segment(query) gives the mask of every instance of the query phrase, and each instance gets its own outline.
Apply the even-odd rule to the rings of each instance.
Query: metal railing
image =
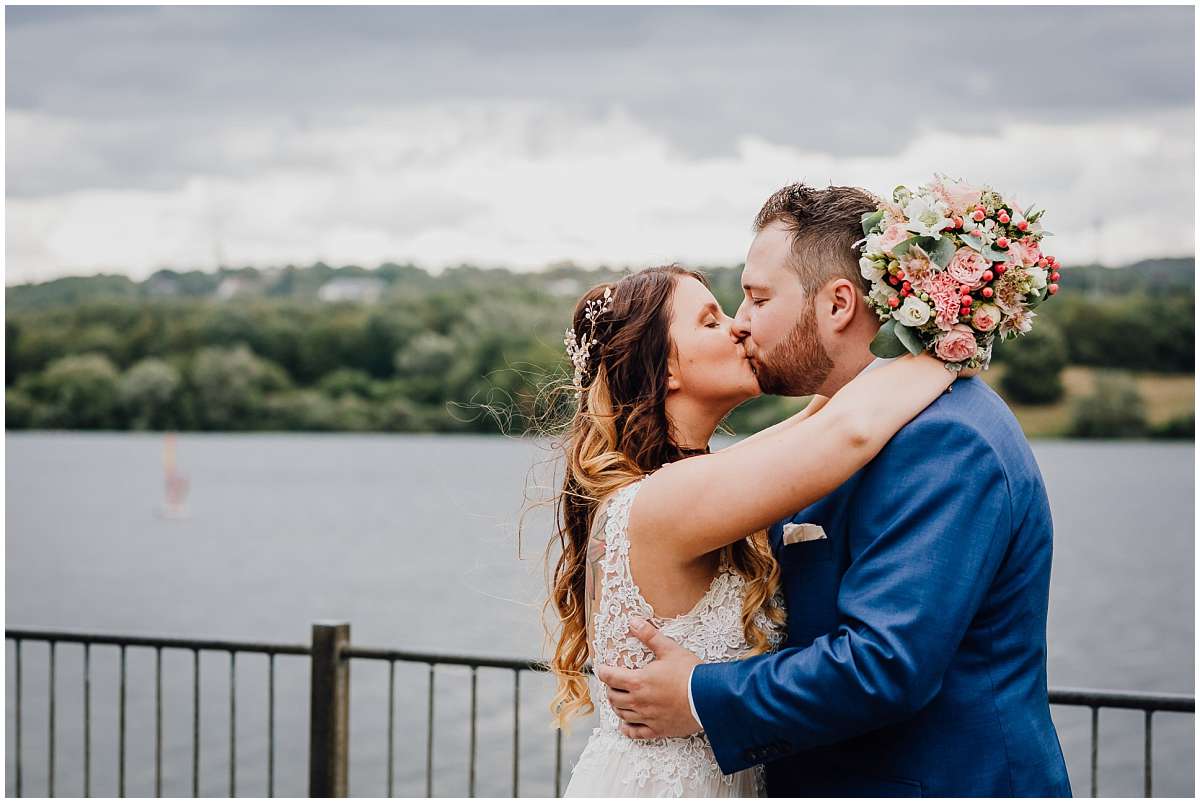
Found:
[[[439,665],[468,667],[470,671],[470,706],[468,756],[468,797],[475,797],[478,725],[478,669],[485,668],[508,670],[513,673],[513,747],[511,797],[519,797],[521,676],[523,672],[547,672],[545,664],[529,660],[507,659],[491,659],[481,657],[353,647],[346,643],[340,654],[349,660],[354,658],[389,662],[388,686],[388,764],[387,793],[390,798],[394,792],[394,671],[396,662],[420,663],[428,666],[428,678],[426,724],[425,797],[433,797],[433,769],[435,668]],[[562,744],[562,731],[555,730],[554,797],[561,796]]]
[[[1152,745],[1152,717],[1155,712],[1195,712],[1194,695],[1164,694],[1061,688],[1049,690],[1049,704],[1091,708],[1090,797],[1099,797],[1099,713],[1101,708],[1140,710],[1144,712],[1144,797],[1152,797],[1152,768],[1153,764]]]
[[[226,652],[229,656],[229,701],[230,721],[229,744],[229,797],[236,796],[236,660],[238,653],[265,654],[268,658],[268,796],[274,796],[275,656],[280,655],[312,655],[310,646],[302,644],[272,644],[243,641],[130,636],[22,628],[5,628],[5,639],[15,643],[15,790],[18,797],[23,796],[22,749],[22,644],[27,641],[47,642],[49,646],[48,693],[47,797],[54,797],[56,742],[56,646],[61,643],[81,644],[83,649],[83,788],[85,797],[91,797],[91,647],[98,645],[110,645],[119,648],[118,765],[117,781],[119,797],[125,797],[126,711],[126,652],[128,648],[149,648],[155,651],[155,797],[162,797],[162,650],[177,649],[191,652],[193,657],[192,796],[199,797],[200,735],[200,655],[202,651]]]
[[[468,754],[468,796],[475,797],[478,736],[478,669],[499,669],[513,672],[513,753],[511,795],[519,796],[521,674],[546,672],[545,664],[529,660],[502,659],[351,646],[349,623],[313,623],[311,644],[275,644],[245,641],[132,636],[7,627],[4,635],[15,647],[15,795],[23,796],[22,691],[22,643],[31,641],[49,643],[48,691],[47,797],[55,795],[56,721],[56,644],[67,643],[83,645],[83,796],[91,796],[91,646],[110,645],[119,648],[118,763],[118,796],[125,797],[126,711],[126,649],[135,647],[155,650],[155,796],[161,797],[163,740],[162,650],[189,650],[192,655],[192,796],[200,796],[200,656],[203,651],[223,652],[229,655],[229,746],[228,797],[237,795],[236,658],[241,653],[262,654],[268,657],[267,754],[267,796],[275,795],[275,659],[277,655],[308,656],[311,664],[309,726],[308,794],[313,797],[340,797],[348,795],[350,661],[354,659],[388,662],[387,796],[395,796],[395,669],[397,662],[427,665],[425,795],[433,796],[433,771],[436,669],[439,665],[470,668],[470,708]],[[1154,712],[1195,712],[1194,696],[1077,689],[1051,689],[1049,704],[1091,708],[1091,796],[1099,796],[1099,712],[1102,708],[1144,711],[1144,796],[1152,796],[1152,719]],[[563,746],[561,731],[555,731],[554,794],[560,796]]]

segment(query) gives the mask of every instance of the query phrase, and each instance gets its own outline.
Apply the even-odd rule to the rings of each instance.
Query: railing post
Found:
[[[309,767],[309,797],[346,797],[348,793],[348,733],[349,697],[349,661],[341,656],[342,649],[350,644],[350,624],[343,622],[316,622],[312,626],[310,732]]]

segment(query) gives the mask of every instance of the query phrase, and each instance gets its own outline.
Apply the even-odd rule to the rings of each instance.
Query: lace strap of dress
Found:
[[[608,572],[618,575],[623,581],[635,587],[629,562],[629,545],[628,529],[629,517],[633,499],[645,478],[644,477],[617,490],[610,498],[607,505],[607,513],[605,525],[605,561]]]
[[[610,564],[614,567],[623,564],[625,577],[632,583],[632,575],[628,560],[629,550],[628,523],[633,500],[641,485],[649,475],[620,488],[612,495],[608,501],[605,525],[605,535],[607,546],[606,553],[610,558]],[[733,572],[734,567],[727,550],[721,549],[717,573]]]
[[[589,621],[593,625],[592,640],[594,662],[631,668],[640,666],[646,658],[644,647],[629,635],[629,623],[632,616],[648,617],[652,614],[632,579],[628,561],[629,545],[627,531],[630,505],[641,480],[615,491],[604,504],[604,523],[597,522],[597,536],[602,535],[603,547],[597,542],[597,566],[587,574],[587,598],[594,607],[590,608]]]

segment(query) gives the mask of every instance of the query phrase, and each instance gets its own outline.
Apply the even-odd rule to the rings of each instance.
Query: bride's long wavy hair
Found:
[[[554,652],[549,664],[558,682],[551,708],[556,726],[562,728],[572,717],[592,713],[584,669],[589,659],[586,589],[587,543],[600,500],[666,464],[695,454],[676,445],[666,411],[669,354],[675,349],[669,335],[674,290],[679,279],[688,276],[708,285],[704,275],[672,264],[647,269],[592,288],[577,302],[572,320],[575,333],[593,333],[582,386],[561,443],[566,457],[563,485],[553,500],[556,526],[546,556],[550,592],[545,607],[555,615],[544,617]],[[751,655],[769,650],[767,633],[754,622],[760,609],[776,624],[783,624],[783,613],[774,602],[780,572],[763,530],[723,548],[732,566],[746,581],[742,624]],[[593,324],[584,317],[589,303],[602,299],[606,290],[611,290],[611,309]]]

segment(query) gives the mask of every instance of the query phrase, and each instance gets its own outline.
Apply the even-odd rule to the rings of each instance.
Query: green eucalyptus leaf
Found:
[[[929,255],[932,262],[943,269],[947,267],[951,260],[956,249],[953,241],[949,236],[943,235],[935,244]]]
[[[967,246],[977,251],[981,252],[984,246],[983,245],[982,239],[967,232],[963,232],[958,235],[961,241]]]
[[[872,213],[865,213],[861,220],[863,235],[869,235],[872,229],[880,223],[884,215],[884,210],[880,209]]]
[[[915,245],[917,245],[922,238],[914,235],[899,243],[892,248],[891,251],[893,255],[898,257],[904,255],[909,249]]]
[[[882,326],[870,345],[870,350],[875,356],[883,358],[900,357],[908,351],[906,347],[896,334],[897,324],[894,319],[889,319]]]
[[[989,245],[984,247],[981,251],[981,254],[986,258],[994,262],[1005,262],[1008,258],[1008,253],[1004,251],[995,248]]]
[[[924,347],[915,331],[909,327],[897,323],[894,329],[894,334],[907,350],[910,354],[919,355],[924,351]]]

